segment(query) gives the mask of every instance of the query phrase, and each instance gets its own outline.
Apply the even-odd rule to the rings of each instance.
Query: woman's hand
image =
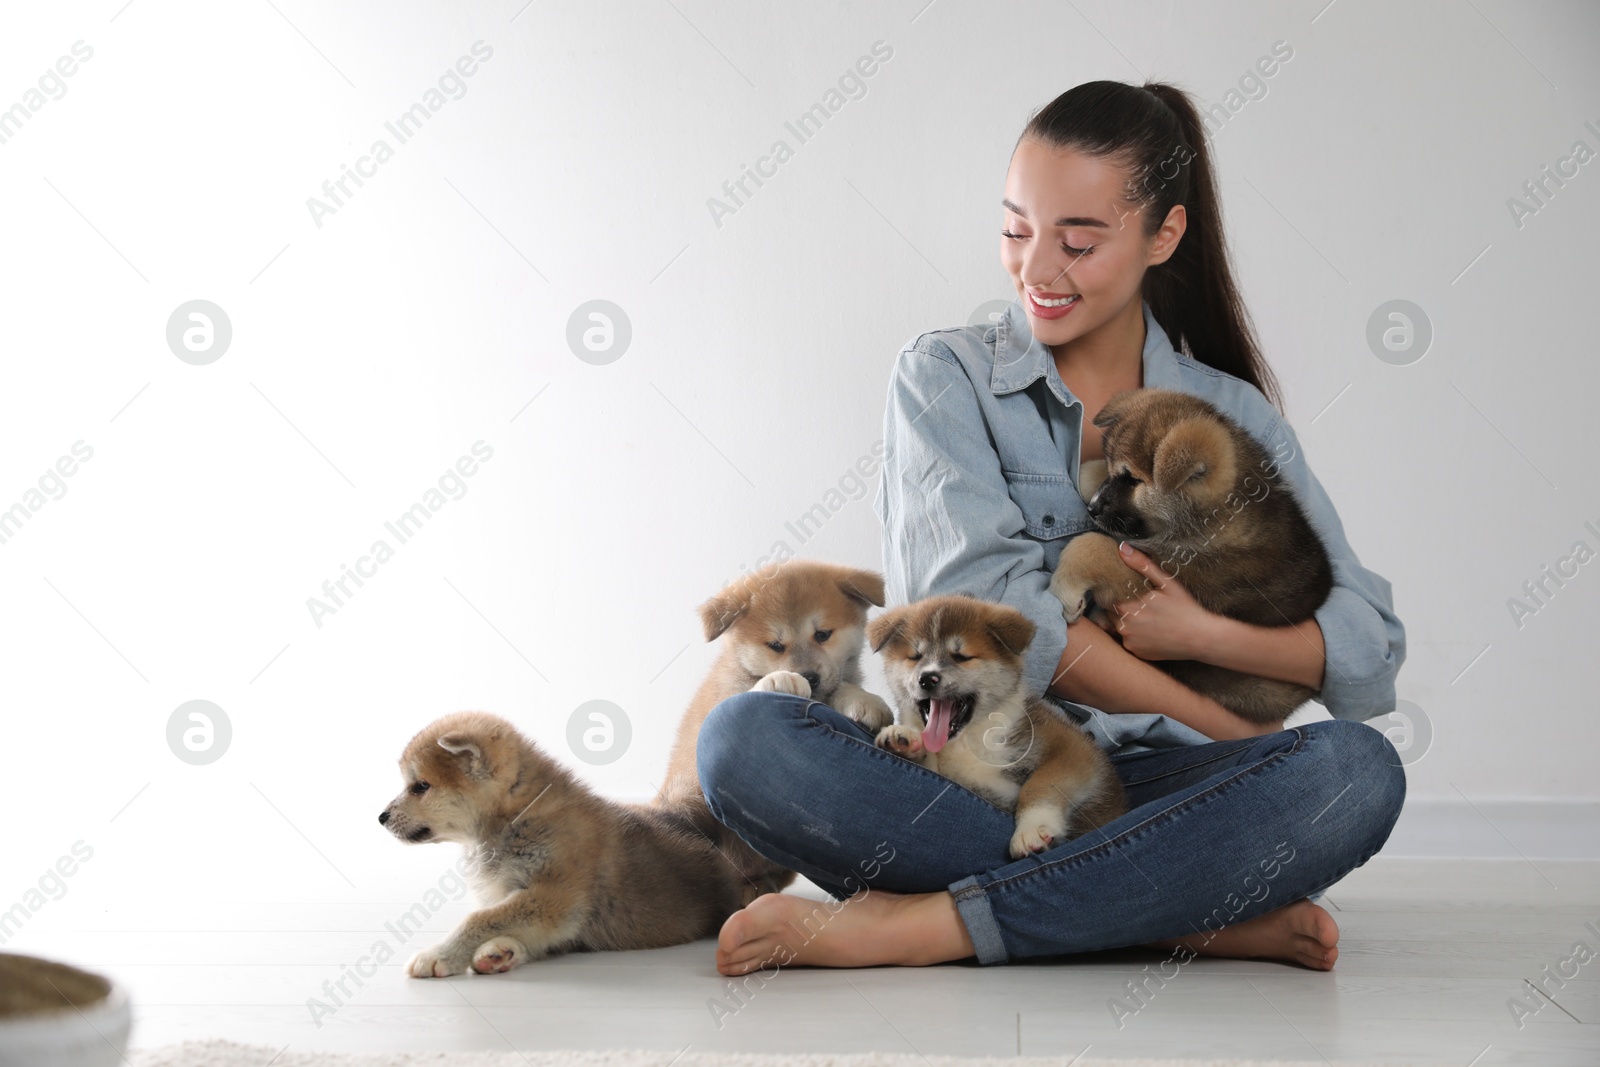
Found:
[[[1136,599],[1107,605],[1107,619],[1102,628],[1120,638],[1123,648],[1144,660],[1201,659],[1201,651],[1209,646],[1208,636],[1218,616],[1202,607],[1175,576],[1168,576],[1155,561],[1134,547],[1124,544],[1121,558],[1131,568],[1144,575],[1153,587],[1151,592]]]
[[[1151,581],[1154,591],[1138,598],[1107,606],[1108,621],[1100,627],[1120,640],[1123,648],[1143,660],[1188,659],[1267,678],[1292,682],[1320,692],[1326,667],[1325,638],[1315,617],[1292,625],[1258,626],[1213,613],[1201,606],[1175,576],[1166,575],[1155,561],[1130,545],[1120,558]]]

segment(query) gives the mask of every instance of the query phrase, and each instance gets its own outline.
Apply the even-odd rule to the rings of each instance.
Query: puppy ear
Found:
[[[1006,607],[999,607],[992,611],[987,626],[988,631],[998,643],[1009,652],[1020,657],[1031,642],[1036,632],[1036,625],[1018,610]]]
[[[1092,420],[1092,424],[1104,432],[1110,430],[1122,416],[1128,403],[1143,390],[1134,389],[1120,391],[1114,394],[1105,402]]]
[[[885,603],[884,579],[879,573],[862,569],[849,568],[842,572],[838,584],[845,595],[867,606],[883,607]]]
[[[476,741],[463,731],[454,731],[438,737],[437,743],[441,748],[454,755],[467,754],[470,764],[482,761],[482,750]]]
[[[737,587],[731,586],[702,603],[698,609],[707,642],[714,640],[723,633],[749,609],[750,598],[740,582]]]
[[[902,606],[880,615],[867,624],[866,634],[871,652],[878,653],[886,643],[903,630],[907,620],[906,608]]]
[[[766,564],[756,571],[742,575],[700,605],[698,610],[707,642],[715,640],[751,609],[756,592],[760,584],[773,579],[779,574],[785,561]]]
[[[1173,423],[1156,448],[1152,468],[1155,485],[1164,492],[1176,491],[1191,480],[1219,471],[1223,473],[1222,483],[1231,486],[1233,481],[1233,447],[1225,428],[1214,420],[1193,415]]]

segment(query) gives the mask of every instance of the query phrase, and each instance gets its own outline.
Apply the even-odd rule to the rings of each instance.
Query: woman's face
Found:
[[[1176,205],[1154,237],[1145,238],[1141,210],[1127,200],[1129,172],[1108,160],[1072,150],[1054,150],[1029,137],[1018,145],[1007,173],[1000,257],[1026,310],[1034,337],[1047,346],[1055,346],[1090,333],[1139,301],[1144,269],[1169,257],[1184,229],[1184,207]],[[1057,307],[1041,305],[1037,300],[1056,302],[1069,297],[1070,303]]]

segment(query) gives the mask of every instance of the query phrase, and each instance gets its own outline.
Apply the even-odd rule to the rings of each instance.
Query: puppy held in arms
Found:
[[[1124,563],[1117,549],[1120,539],[1147,554],[1210,612],[1261,626],[1282,626],[1310,619],[1332,590],[1332,571],[1326,548],[1280,474],[1278,463],[1252,436],[1208,402],[1180,391],[1148,388],[1115,393],[1092,421],[1103,432],[1104,478],[1088,498],[1088,513],[1103,532],[1077,534],[1062,550],[1050,586],[1070,624],[1091,608],[1140,598],[1152,589],[1144,577]],[[1303,685],[1251,675],[1192,660],[1157,660],[1152,664],[1252,723],[1279,722],[1316,693]],[[1093,484],[1088,463],[1081,477],[1085,491]]]
[[[599,796],[500,717],[471,710],[443,716],[409,741],[399,762],[405,786],[378,818],[402,842],[454,841],[467,847],[473,890],[479,906],[441,943],[417,953],[406,967],[411,977],[442,977],[467,972],[504,972],[539,957],[569,951],[639,949],[677,944],[715,935],[726,917],[743,905],[738,874],[708,841],[652,808],[618,803]]]
[[[953,780],[1016,816],[1016,829],[1008,847],[1011,857],[1021,858],[1083,834],[1126,813],[1122,785],[1108,757],[1092,739],[1044,701],[1028,692],[1023,675],[1023,653],[1035,635],[1036,625],[1016,609],[964,595],[930,597],[883,613],[867,627],[871,649],[882,654],[884,673],[899,708],[898,724],[884,727],[876,736],[877,745]]]

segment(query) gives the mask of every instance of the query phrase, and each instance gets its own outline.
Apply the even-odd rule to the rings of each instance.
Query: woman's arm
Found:
[[[1282,722],[1262,725],[1247,721],[1208,697],[1202,696],[1155,667],[1124,649],[1122,645],[1086,616],[1067,626],[1068,638],[1056,676],[1048,688],[1050,694],[1112,713],[1149,713],[1158,711],[1213,739],[1222,740],[1254,736],[1282,729]]]
[[[1013,498],[979,398],[989,379],[975,384],[958,358],[936,335],[924,335],[901,349],[891,373],[884,418],[884,463],[873,509],[882,526],[882,554],[887,603],[904,604],[935,595],[961,593],[1016,608],[1036,625],[1036,633],[1022,656],[1029,691],[1043,693],[1055,674],[1069,640],[1061,603],[1050,591],[1044,544],[1026,535],[1024,514]]]
[[[1260,626],[1209,613],[1208,620],[1202,630],[1193,659],[1253,675],[1296,683],[1320,692],[1325,671],[1325,646],[1321,628],[1314,617],[1294,625]]]
[[[1396,705],[1396,678],[1406,655],[1405,629],[1395,610],[1391,584],[1385,577],[1363,566],[1346,538],[1340,518],[1329,495],[1310,468],[1299,440],[1287,419],[1279,418],[1266,436],[1265,446],[1281,465],[1281,476],[1292,489],[1327,549],[1332,566],[1334,586],[1325,602],[1314,613],[1314,627],[1301,623],[1305,638],[1312,639],[1312,629],[1323,639],[1326,667],[1316,687],[1318,699],[1332,717],[1360,721],[1393,710]]]

